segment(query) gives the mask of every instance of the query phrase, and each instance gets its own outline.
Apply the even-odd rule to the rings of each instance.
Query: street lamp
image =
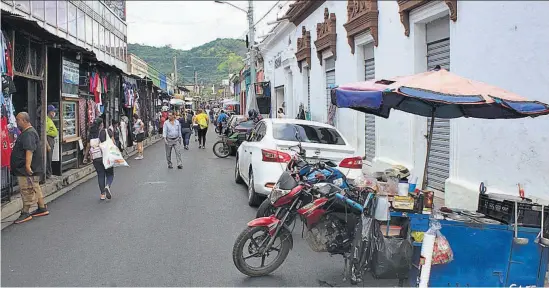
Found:
[[[249,45],[250,61],[251,87],[253,92],[253,97],[256,97],[255,92],[256,75],[255,58],[256,60],[254,47],[255,43],[254,36],[254,29],[253,6],[253,0],[248,0],[248,9],[247,11],[243,9],[228,2],[224,1],[215,0],[214,2],[220,4],[226,4],[231,6],[241,11],[246,13],[248,17],[249,35]],[[250,103],[257,103],[257,101],[253,101]],[[248,110],[253,107],[247,107]]]

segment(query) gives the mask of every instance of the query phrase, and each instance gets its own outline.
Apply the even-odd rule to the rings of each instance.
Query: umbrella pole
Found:
[[[427,143],[427,148],[426,159],[424,167],[423,179],[421,189],[424,190],[427,188],[427,174],[429,159],[430,159],[431,149],[432,140],[434,127],[435,115],[436,108],[433,108],[431,118]]]

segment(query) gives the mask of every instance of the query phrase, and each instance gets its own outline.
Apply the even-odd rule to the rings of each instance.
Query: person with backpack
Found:
[[[104,128],[103,119],[97,117],[93,125],[90,130],[89,134],[88,139],[90,139],[90,148],[89,152],[92,160],[93,165],[97,173],[99,189],[100,189],[100,200],[111,199],[112,197],[111,190],[110,188],[113,182],[114,178],[114,167],[106,169],[103,163],[103,157],[101,149],[99,146],[100,143],[107,141],[107,133],[114,143],[114,135],[110,129],[105,130]]]
[[[209,121],[209,117],[207,114],[206,115],[202,109],[199,109],[196,116],[195,115],[195,120],[198,125],[198,136],[199,148],[205,149],[206,134],[207,132]]]
[[[189,143],[192,131],[193,120],[193,116],[192,113],[185,112],[182,117],[178,119],[179,123],[180,123],[183,141],[184,148],[185,150],[189,150]]]

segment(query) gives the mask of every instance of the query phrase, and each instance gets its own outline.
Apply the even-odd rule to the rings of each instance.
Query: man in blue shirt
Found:
[[[219,134],[220,136],[223,132],[223,123],[225,123],[226,122],[228,117],[227,114],[225,114],[224,110],[221,110],[220,114],[218,116],[217,121],[219,129]]]

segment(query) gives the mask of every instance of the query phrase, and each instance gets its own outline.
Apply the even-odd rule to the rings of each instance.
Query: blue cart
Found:
[[[495,287],[532,286],[543,287],[549,259],[549,248],[534,242],[541,228],[518,227],[518,237],[529,239],[525,245],[514,244],[514,226],[502,224],[501,225],[468,223],[444,220],[438,220],[442,227],[440,231],[447,238],[454,253],[454,260],[447,264],[433,265],[431,271],[429,286],[436,287],[448,286],[459,287],[474,287]],[[391,217],[409,217],[411,225],[411,230],[425,232],[429,229],[429,215],[397,212],[392,212]],[[410,273],[409,285],[413,287],[417,285],[419,270],[419,260],[422,243],[414,242],[413,266]]]

